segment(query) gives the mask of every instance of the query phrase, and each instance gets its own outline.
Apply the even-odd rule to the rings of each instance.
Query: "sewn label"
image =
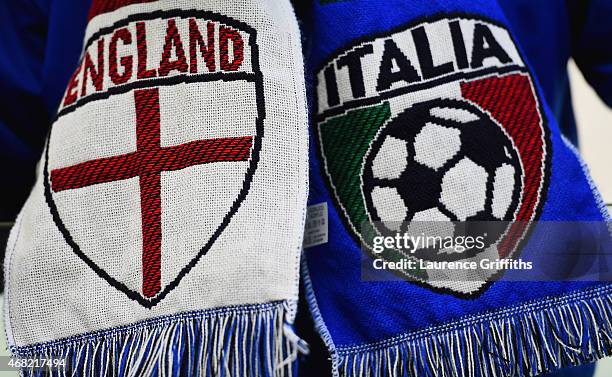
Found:
[[[308,206],[307,211],[303,244],[303,248],[307,248],[327,243],[328,241],[328,211],[326,201],[315,205]]]

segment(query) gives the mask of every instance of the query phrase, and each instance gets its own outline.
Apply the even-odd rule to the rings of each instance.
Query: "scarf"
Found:
[[[6,327],[10,351],[20,359],[47,359],[54,375],[110,376],[291,375],[298,348],[304,347],[292,330],[297,300],[300,252],[307,193],[307,122],[301,46],[296,19],[288,1],[209,1],[93,0],[81,55],[55,117],[38,167],[36,183],[11,232],[6,255]],[[23,375],[40,375],[49,370],[26,362]]]
[[[334,376],[529,376],[590,362],[612,354],[612,287],[609,272],[597,272],[610,262],[610,217],[574,146],[562,136],[531,67],[496,1],[320,1],[313,2],[309,31],[308,75],[312,78],[313,104],[310,156],[311,177],[305,253],[302,269],[306,295],[316,327],[331,356]],[[444,240],[445,244],[404,243],[403,235]],[[489,226],[459,232],[454,226],[472,222]]]

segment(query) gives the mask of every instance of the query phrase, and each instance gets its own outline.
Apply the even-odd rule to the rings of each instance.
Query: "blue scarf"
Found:
[[[310,147],[311,178],[309,203],[313,220],[307,225],[306,248],[302,271],[308,300],[316,326],[331,355],[333,375],[352,376],[376,375],[447,376],[536,375],[568,366],[588,363],[612,353],[612,286],[596,270],[601,265],[592,262],[582,275],[590,278],[560,279],[561,272],[589,258],[590,246],[580,248],[579,257],[568,246],[585,239],[574,226],[584,226],[602,236],[600,246],[609,251],[609,215],[573,145],[563,137],[535,75],[514,32],[496,1],[320,1],[315,2],[307,27],[310,39],[307,54],[314,95]],[[374,251],[375,239],[393,228],[390,222],[408,220],[505,220],[508,227],[496,245],[499,259],[507,258],[534,267],[530,278],[520,278],[522,272],[503,266],[488,271],[483,281],[436,280],[435,273],[403,266],[397,271],[378,272],[373,261],[396,262],[404,258],[393,245]],[[480,261],[478,254],[438,253],[436,259],[418,251],[410,256],[417,262]],[[543,270],[555,271],[553,279],[543,279]],[[470,122],[480,125],[477,131],[470,131]]]

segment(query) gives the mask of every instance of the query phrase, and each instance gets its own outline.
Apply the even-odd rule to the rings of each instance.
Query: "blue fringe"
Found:
[[[187,313],[159,318],[100,332],[72,337],[52,342],[23,347],[11,347],[11,353],[18,358],[52,359],[66,360],[65,365],[53,369],[39,368],[22,369],[22,376],[57,376],[120,377],[135,376],[170,377],[187,376],[191,377],[210,376],[290,376],[296,373],[297,350],[302,346],[286,320],[290,304],[286,302],[275,302],[267,304],[231,307]]]
[[[612,285],[606,285],[584,292],[560,298],[484,315],[479,318],[467,319],[455,324],[408,334],[375,345],[336,347],[334,364],[338,367],[334,372],[342,376],[406,376],[489,377],[535,376],[562,368],[590,363],[612,354]]]

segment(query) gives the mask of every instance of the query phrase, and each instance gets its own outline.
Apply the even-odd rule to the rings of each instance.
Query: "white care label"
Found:
[[[328,211],[326,201],[315,205],[308,206],[307,211],[303,244],[303,248],[307,248],[327,243],[328,241]]]

